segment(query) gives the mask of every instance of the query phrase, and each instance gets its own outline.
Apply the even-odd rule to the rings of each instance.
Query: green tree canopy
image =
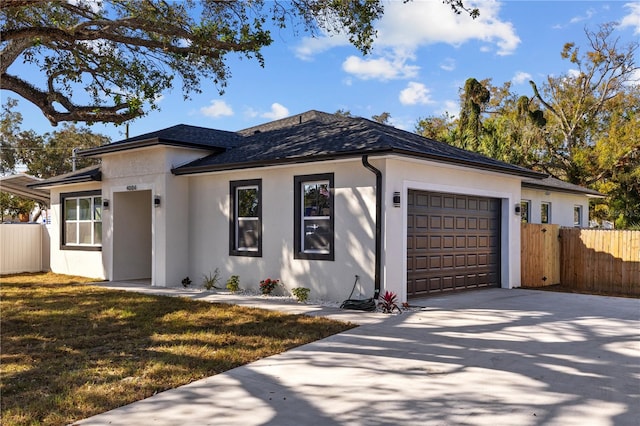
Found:
[[[158,97],[162,92],[173,87],[177,79],[181,82],[184,96],[199,92],[203,82],[212,82],[222,93],[232,72],[225,63],[228,53],[257,59],[263,65],[262,48],[273,42],[270,29],[292,27],[316,34],[321,31],[346,34],[350,42],[364,53],[369,52],[376,34],[374,24],[384,13],[383,0],[245,0],[241,1],[193,0],[172,1],[160,0],[62,1],[15,0],[0,2],[0,88],[11,91],[37,106],[53,125],[66,121],[121,123],[144,114],[146,110],[155,108]],[[29,81],[27,77],[11,71],[11,67],[16,61],[23,62],[40,71],[40,81]],[[478,9],[467,9],[461,0],[443,0],[457,13],[465,12],[478,17]]]
[[[94,133],[86,127],[79,127],[73,124],[65,124],[61,129],[42,135],[38,135],[32,130],[21,130],[22,116],[11,109],[15,106],[15,100],[9,98],[2,106],[0,117],[0,145],[1,149],[0,168],[3,174],[14,172],[18,166],[25,167],[28,174],[42,178],[48,178],[72,171],[73,165],[73,149],[83,149],[100,146],[109,143],[110,139],[106,136]],[[77,158],[75,167],[80,168],[96,163],[96,160],[87,158]]]

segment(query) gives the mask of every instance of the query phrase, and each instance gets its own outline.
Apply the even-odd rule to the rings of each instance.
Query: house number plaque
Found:
[[[137,190],[137,186],[135,185],[129,185],[125,188],[129,191],[133,191]]]

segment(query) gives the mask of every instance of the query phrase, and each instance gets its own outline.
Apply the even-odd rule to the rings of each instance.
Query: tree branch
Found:
[[[130,105],[126,103],[110,106],[92,106],[84,107],[73,104],[70,99],[58,92],[44,92],[38,89],[26,82],[14,76],[5,73],[1,75],[0,84],[0,89],[12,91],[40,108],[49,121],[54,126],[63,121],[104,122],[119,124],[141,115],[142,112],[138,110],[131,110]],[[54,106],[55,102],[59,103],[65,107],[68,112],[61,112],[56,110]]]

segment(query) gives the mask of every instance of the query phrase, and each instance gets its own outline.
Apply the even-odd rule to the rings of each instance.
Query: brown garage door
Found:
[[[407,297],[418,297],[430,294],[464,289],[500,286],[500,200],[482,197],[409,190],[408,195],[407,268]]]

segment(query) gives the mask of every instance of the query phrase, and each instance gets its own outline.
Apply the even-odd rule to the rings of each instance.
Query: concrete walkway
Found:
[[[345,319],[360,318],[361,327],[178,388],[79,422],[83,425],[411,425],[640,425],[640,300],[521,290],[492,289],[426,299],[426,310],[393,316],[355,312],[338,312],[334,309],[290,304],[285,312],[307,309],[309,314],[325,314]],[[262,303],[260,307],[275,308],[270,303]]]

